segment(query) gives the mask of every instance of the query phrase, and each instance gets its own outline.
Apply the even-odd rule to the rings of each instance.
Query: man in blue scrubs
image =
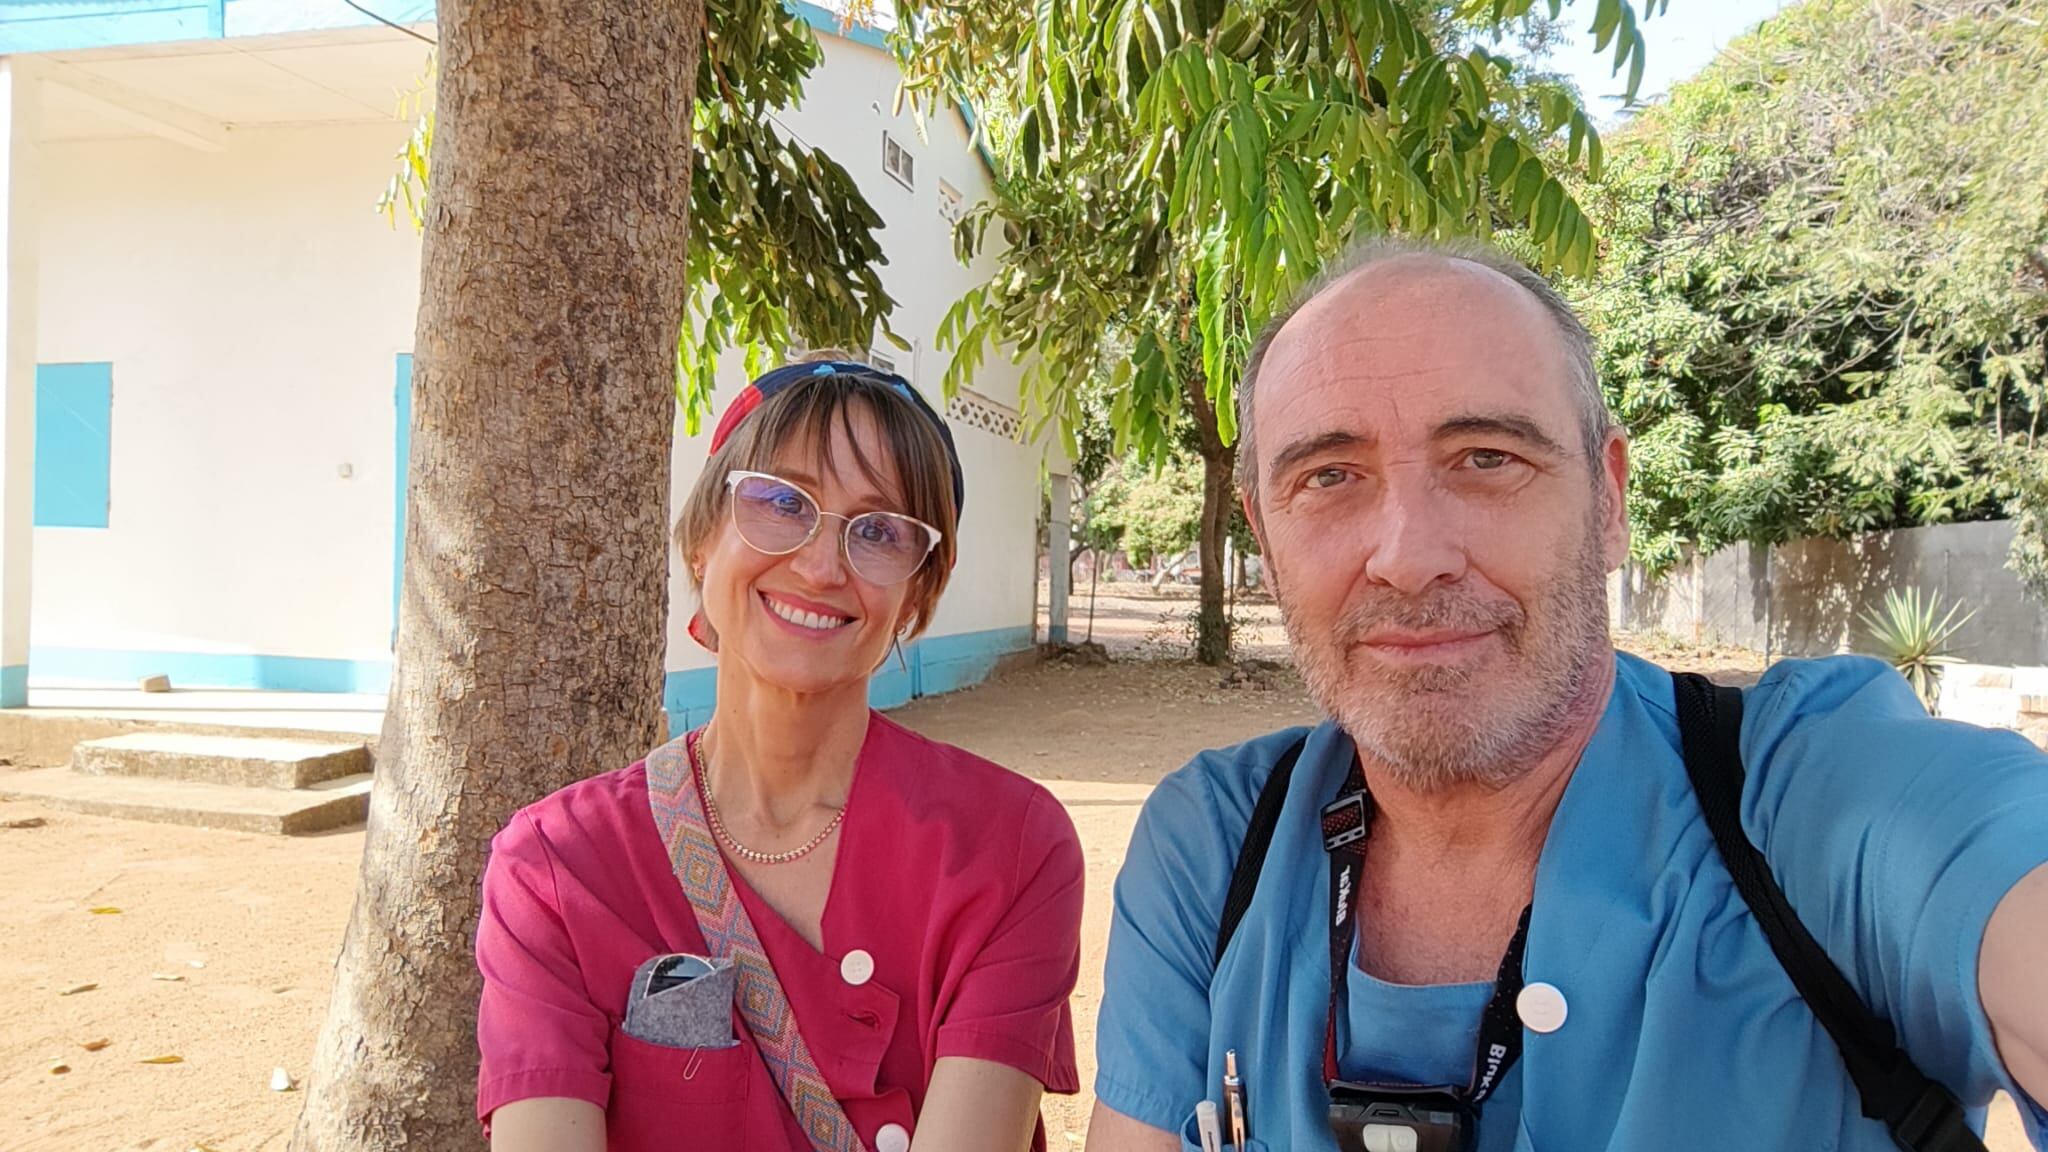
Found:
[[[1204,754],[1164,781],[1144,808],[1118,882],[1100,1025],[1092,1152],[1199,1148],[1192,1112],[1204,1098],[1225,1106],[1224,1054],[1234,1050],[1248,1098],[1250,1149],[1329,1150],[1331,1080],[1446,1087],[1476,1112],[1477,1149],[1555,1151],[1890,1150],[1887,1128],[1867,1117],[1839,1050],[1791,983],[1718,853],[1682,761],[1671,675],[1610,647],[1604,577],[1625,557],[1628,444],[1602,403],[1585,331],[1545,282],[1494,251],[1376,241],[1316,287],[1255,348],[1240,393],[1240,484],[1299,668],[1331,722]],[[1782,661],[1749,693],[1743,710],[1741,822],[1802,922],[1919,1067],[1980,1116],[1995,1088],[2011,1092],[2038,1147],[2048,1098],[2048,759],[2017,735],[1931,720],[1896,673],[1872,660]],[[1233,865],[1260,791],[1288,748],[1300,747],[1254,896],[1220,960],[1212,957]],[[1319,816],[1357,770],[1374,811],[1356,869],[1334,884]]]

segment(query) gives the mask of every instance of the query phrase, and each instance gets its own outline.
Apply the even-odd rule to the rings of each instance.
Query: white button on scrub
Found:
[[[909,1152],[910,1144],[910,1136],[907,1130],[900,1125],[892,1123],[881,1126],[876,1132],[875,1152]]]
[[[1517,1013],[1524,1025],[1532,1031],[1543,1034],[1555,1032],[1565,1024],[1568,1013],[1568,1005],[1561,991],[1552,984],[1535,982],[1527,985],[1518,995],[1516,1002]]]
[[[854,949],[845,954],[841,961],[840,972],[845,983],[851,986],[862,986],[873,977],[875,965],[872,956],[864,950]]]

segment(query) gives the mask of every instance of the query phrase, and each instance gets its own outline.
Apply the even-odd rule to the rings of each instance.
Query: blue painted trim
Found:
[[[357,660],[253,654],[149,652],[81,648],[31,647],[29,660],[38,681],[67,680],[129,685],[149,675],[169,675],[174,687],[256,689],[319,693],[383,693],[389,690],[392,666],[390,660]]]
[[[377,21],[336,0],[0,0],[0,54],[55,51],[174,42],[184,42],[373,25]],[[434,20],[434,0],[360,0],[379,14],[402,25]]]
[[[846,24],[841,16],[807,0],[783,0],[787,7],[806,21],[814,30],[881,51],[895,58],[884,31],[865,24]],[[957,108],[979,155],[990,174],[995,174],[995,162],[985,142],[976,136],[976,115],[966,100],[958,100]]]
[[[38,680],[60,680],[129,685],[148,675],[168,675],[175,687],[376,694],[389,691],[393,664],[387,660],[357,660],[253,654],[156,652],[32,646],[29,659]],[[968,687],[985,679],[1004,655],[1028,649],[1033,641],[1032,629],[1020,627],[924,638],[904,648],[904,668],[891,659],[870,683],[870,704],[878,709],[894,708],[913,699]],[[664,678],[663,703],[672,732],[680,732],[708,721],[716,699],[716,669],[702,668],[668,673]],[[28,667],[0,668],[0,708],[25,705]]]
[[[1018,627],[923,638],[904,648],[904,665],[899,667],[893,654],[870,681],[869,700],[871,707],[887,710],[915,699],[965,688],[984,681],[1004,656],[1029,649],[1034,641],[1032,628]],[[716,700],[716,669],[702,668],[668,673],[665,678],[663,700],[672,735],[699,726],[710,719]]]
[[[106,529],[109,523],[111,459],[112,364],[104,362],[43,364],[36,365],[32,523],[36,527]]]
[[[915,643],[920,695],[935,695],[971,686],[987,678],[1002,657],[1011,653],[1027,650],[1033,645],[1033,631],[1029,626],[927,638]]]
[[[842,16],[806,0],[785,0],[786,7],[802,18],[816,30],[887,53],[891,52],[885,32],[866,24],[845,22]]]
[[[978,118],[971,104],[963,98],[955,102],[957,109],[968,131],[970,140],[991,176],[995,174],[996,164],[985,136],[979,133]]]
[[[195,0],[0,0],[0,53],[51,51],[308,31],[373,24],[374,20],[334,0]],[[789,8],[816,30],[888,52],[886,33],[865,24],[844,25],[841,16],[807,0],[785,0]],[[428,0],[362,0],[381,15],[402,25],[434,20],[435,4]]]
[[[716,697],[716,668],[699,668],[689,670],[668,672],[664,677],[663,707],[668,716],[670,734],[675,735],[704,724],[710,719]]]
[[[93,0],[89,2],[21,3],[0,3],[0,53],[41,52],[129,44],[207,39],[214,0]]]
[[[377,21],[336,0],[229,0],[226,4],[226,33],[228,37],[278,34],[333,28],[374,26]],[[406,25],[431,22],[436,18],[435,0],[356,0],[387,20]]]
[[[0,709],[25,707],[28,701],[27,694],[28,670],[27,665],[11,665],[0,667]]]
[[[394,400],[395,421],[394,518],[392,575],[392,646],[395,651],[403,579],[404,547],[409,489],[409,458],[412,406],[412,382],[413,354],[401,353],[396,358]]]
[[[887,710],[902,706],[919,695],[919,664],[913,652],[905,649],[900,666],[894,653],[886,657],[882,666],[869,678],[869,707],[881,710]]]

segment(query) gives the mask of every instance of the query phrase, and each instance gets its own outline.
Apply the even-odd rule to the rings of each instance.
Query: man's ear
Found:
[[[1273,558],[1264,533],[1263,521],[1256,503],[1248,494],[1240,493],[1240,504],[1247,523],[1259,547],[1259,559],[1260,583],[1268,594],[1277,597],[1277,590],[1275,584]]]
[[[1615,571],[1626,562],[1629,554],[1630,530],[1627,503],[1630,464],[1628,440],[1625,432],[1617,428],[1610,433],[1602,451],[1599,482],[1603,504],[1602,531],[1603,556],[1607,571]]]

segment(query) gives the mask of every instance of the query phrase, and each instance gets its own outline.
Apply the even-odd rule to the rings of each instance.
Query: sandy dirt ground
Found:
[[[39,828],[0,828],[0,1149],[240,1151],[284,1149],[303,1096],[269,1088],[274,1068],[305,1076],[350,904],[362,839],[361,830],[305,839],[280,839],[67,815],[20,803],[0,803],[0,823],[42,817]],[[1085,845],[1088,885],[1081,984],[1075,998],[1084,1085],[1093,1079],[1093,1033],[1113,883],[1133,822],[1153,782],[1199,750],[1314,718],[1315,710],[1287,671],[1267,673],[1268,686],[1222,686],[1218,672],[1181,663],[1125,660],[1105,667],[1048,662],[976,689],[914,704],[896,714],[914,728],[978,752],[1045,782],[1069,808]],[[1146,593],[1097,600],[1096,637],[1121,653],[1170,653],[1186,597]],[[1081,1147],[1091,1097],[1048,1099],[1044,1110],[1053,1152]],[[2008,1106],[1994,1117],[1995,1152],[2021,1152],[2026,1146]],[[1715,652],[1696,664],[1732,677],[1754,672],[1754,656]],[[1254,624],[1268,654],[1278,655],[1281,635],[1268,605]]]

